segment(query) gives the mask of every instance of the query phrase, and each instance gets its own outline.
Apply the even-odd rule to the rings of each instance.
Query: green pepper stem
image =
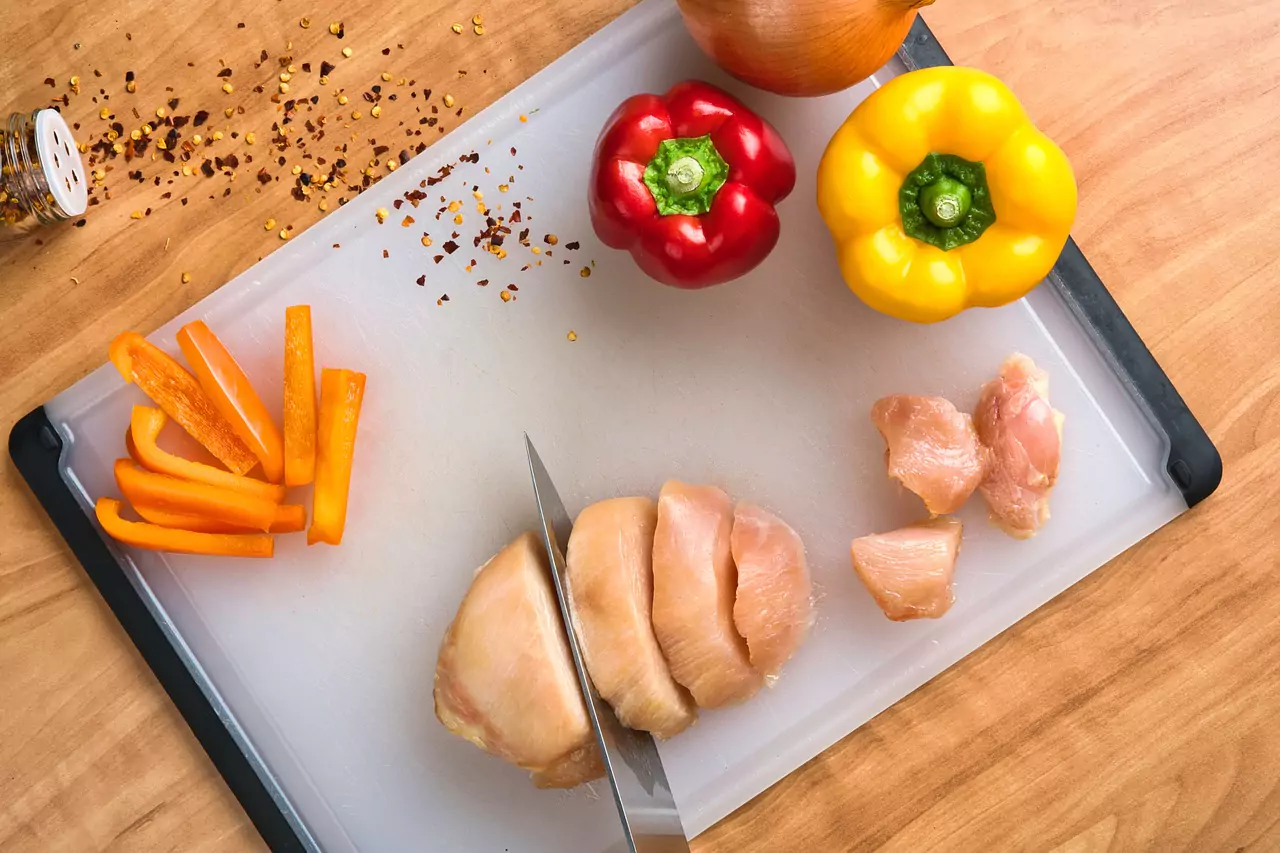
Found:
[[[674,195],[686,195],[695,191],[700,187],[706,171],[694,156],[685,156],[676,160],[668,167],[666,177],[667,186]]]
[[[967,215],[972,205],[972,195],[969,187],[957,180],[944,176],[935,181],[922,189],[919,196],[919,203],[921,211],[928,220],[940,228],[956,227]]]
[[[969,161],[955,155],[931,152],[905,178],[899,192],[899,210],[903,231],[908,236],[946,252],[976,241],[996,219],[983,163]]]
[[[654,157],[646,167],[643,178],[654,199],[659,215],[702,215],[708,212],[717,193],[727,178],[728,166],[708,136],[670,139],[661,142]]]

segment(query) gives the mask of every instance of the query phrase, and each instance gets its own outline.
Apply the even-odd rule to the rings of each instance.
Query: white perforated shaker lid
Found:
[[[43,167],[44,175],[51,195],[67,216],[80,216],[87,208],[87,181],[85,171],[72,132],[59,112],[53,109],[42,109],[35,115],[35,133],[38,157]]]

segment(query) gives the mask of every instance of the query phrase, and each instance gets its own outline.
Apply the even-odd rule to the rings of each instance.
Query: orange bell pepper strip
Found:
[[[318,429],[316,473],[313,497],[312,523],[308,530],[308,545],[320,542],[336,545],[341,543],[344,531],[356,435],[366,378],[364,374],[352,371],[325,368],[322,372]]]
[[[128,521],[120,516],[121,501],[103,497],[96,502],[95,513],[105,532],[114,539],[125,544],[144,549],[178,553],[268,558],[274,555],[274,537],[264,534],[216,534],[172,529],[149,523]]]
[[[231,490],[151,472],[137,466],[129,459],[120,459],[115,462],[114,471],[117,484],[131,504],[153,506],[158,509],[185,515],[195,515],[261,531],[268,531],[275,519],[277,505],[272,501]]]
[[[310,305],[299,305],[286,308],[285,319],[285,342],[283,416],[285,482],[287,486],[306,485],[314,480],[317,430],[317,403]]]
[[[206,533],[252,533],[251,529],[200,516],[176,513],[143,504],[134,505],[135,510],[145,521],[164,527]],[[300,532],[306,528],[306,514],[305,507],[298,505],[281,505],[276,507],[276,515],[268,532],[275,534]]]
[[[150,471],[231,490],[279,503],[285,500],[285,487],[239,475],[169,453],[158,446],[157,439],[168,419],[163,411],[145,406],[134,406],[127,441],[130,456],[141,466]]]
[[[110,346],[109,357],[127,383],[135,384],[171,418],[199,443],[207,449],[233,473],[244,474],[254,467],[258,461],[201,387],[200,383],[174,359],[136,333],[126,332],[116,337]]]
[[[177,341],[201,386],[213,401],[216,408],[230,424],[235,433],[261,463],[267,480],[273,483],[280,483],[284,474],[283,440],[266,407],[251,385],[247,376],[222,343],[202,320],[182,326],[177,335]]]

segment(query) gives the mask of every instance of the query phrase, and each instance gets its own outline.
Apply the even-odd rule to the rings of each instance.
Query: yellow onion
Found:
[[[887,62],[905,38],[920,8],[932,4],[935,0],[678,0],[687,28],[701,47],[719,66],[742,81],[771,92],[792,96],[816,96],[842,90],[867,78]]]

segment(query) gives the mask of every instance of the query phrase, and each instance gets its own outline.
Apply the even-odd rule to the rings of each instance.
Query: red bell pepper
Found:
[[[597,236],[609,247],[629,250],[644,273],[665,284],[691,289],[722,283],[743,275],[765,259],[777,242],[781,228],[774,205],[793,190],[797,172],[790,152],[774,128],[727,93],[705,82],[689,81],[677,84],[664,95],[639,94],[624,101],[609,119],[597,143],[589,191],[590,212]]]

